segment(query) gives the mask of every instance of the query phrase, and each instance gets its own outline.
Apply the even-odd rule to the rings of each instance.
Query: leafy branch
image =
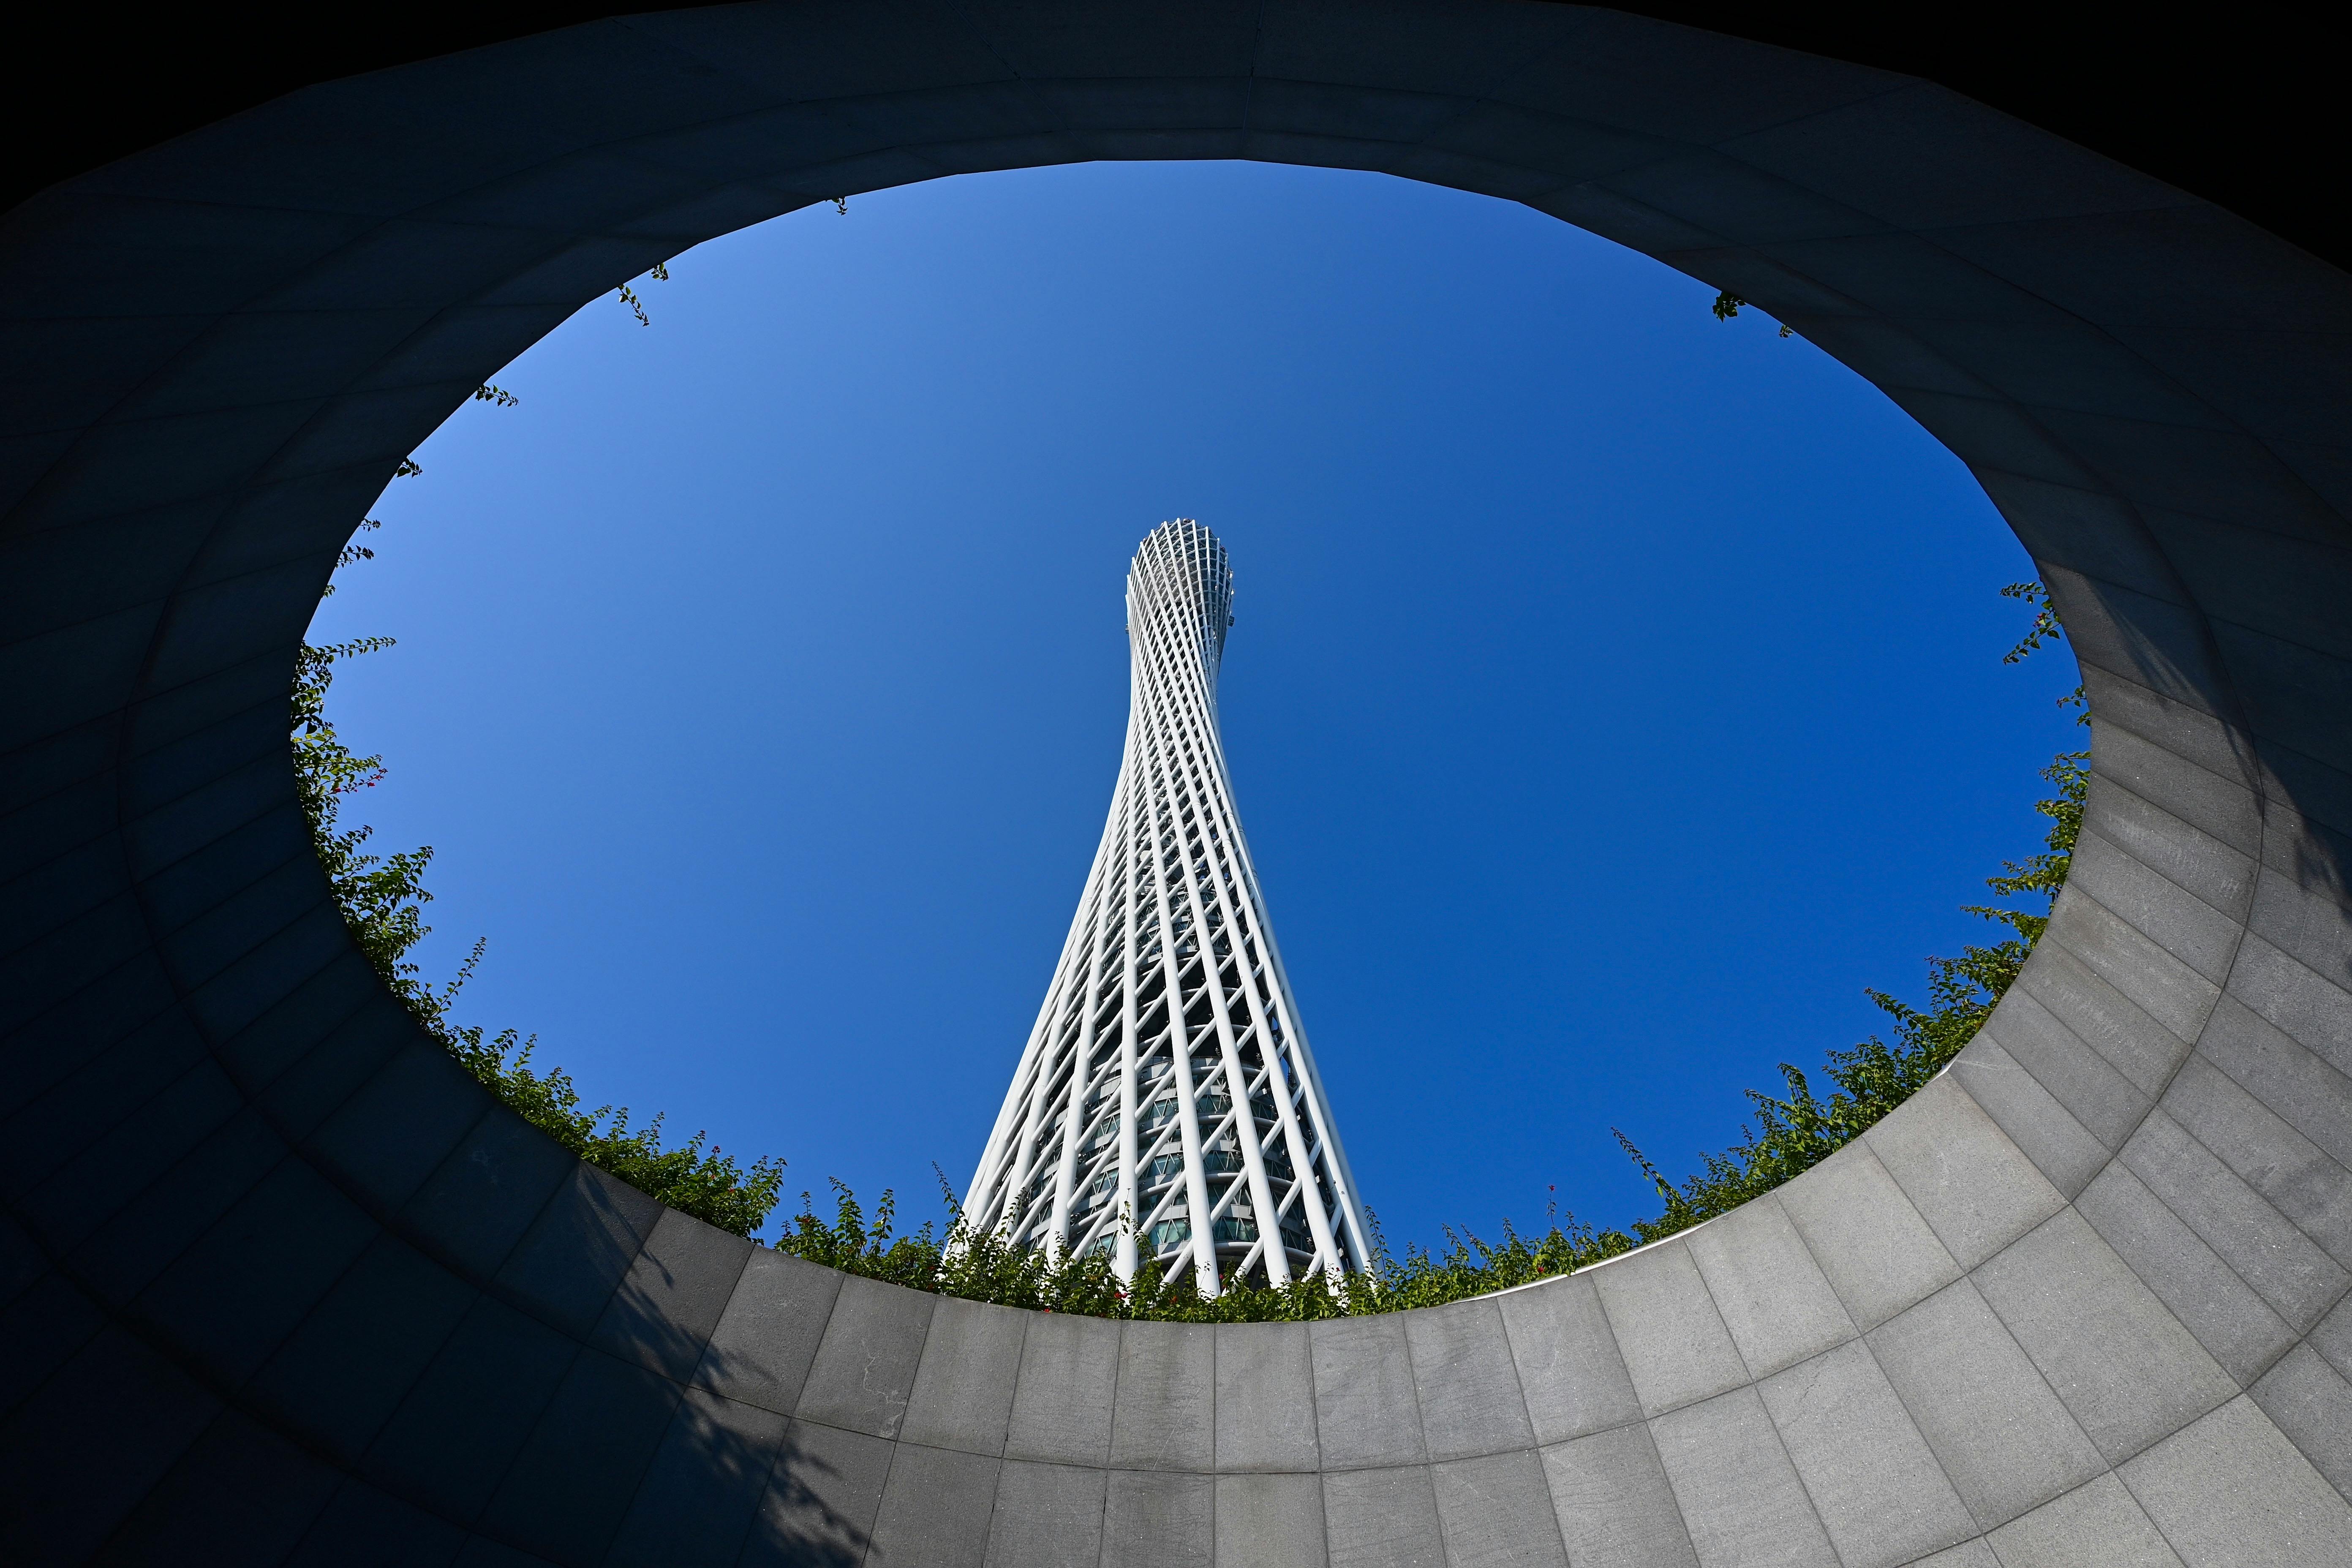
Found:
[[[411,953],[431,931],[423,912],[435,897],[423,882],[436,853],[430,845],[382,856],[371,851],[372,827],[341,825],[345,801],[382,782],[386,773],[381,755],[357,753],[340,736],[325,709],[338,664],[396,646],[387,636],[300,647],[291,691],[289,733],[299,801],[334,900],[359,950],[417,1022],[506,1105],[573,1153],[668,1205],[747,1237],[764,1224],[781,1197],[785,1162],[772,1156],[743,1166],[699,1131],[677,1148],[665,1146],[662,1115],[635,1126],[629,1110],[607,1105],[585,1110],[572,1081],[560,1068],[532,1066],[537,1037],[453,1024],[450,1010],[481,961],[487,944],[479,940],[452,979],[437,988],[426,983]],[[374,551],[354,540],[338,554],[338,570],[373,558]],[[499,406],[516,406],[514,395],[486,383],[473,396]],[[404,459],[396,478],[422,472],[413,459]],[[357,531],[376,531],[382,523],[367,518]]]
[[[650,327],[650,319],[640,298],[625,281],[617,288],[617,295],[621,301],[628,306],[635,315],[639,325]],[[665,262],[656,264],[646,276],[653,279],[666,281],[670,278]]]
[[[1751,302],[1729,290],[1720,290],[1712,306],[1712,313],[1717,321],[1728,321],[1736,317],[1743,307],[1748,306]],[[1793,335],[1793,328],[1783,322],[1779,328],[1778,337],[1786,338]]]
[[[2003,664],[2018,664],[2046,643],[2063,637],[2063,631],[2044,584],[2035,581],[2010,584],[1999,590],[2003,597],[2020,600],[2035,608],[2035,618],[2026,634],[2003,658]]]

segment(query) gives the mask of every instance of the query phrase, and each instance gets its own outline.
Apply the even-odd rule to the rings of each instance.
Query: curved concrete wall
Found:
[[[2210,206],[1923,83],[1608,13],[1490,0],[1165,7],[1054,0],[1024,6],[748,5],[606,22],[307,90],[51,191],[0,225],[9,391],[0,412],[1,870],[0,1557],[14,1563],[1622,1564],[2325,1564],[2352,1562],[2352,1007],[2345,874],[2352,825],[2352,465],[2345,447],[2352,279]],[[708,1229],[577,1165],[489,1101],[389,1000],[346,938],[306,842],[284,748],[290,658],[336,551],[399,458],[479,382],[586,300],[700,239],[817,199],[955,173],[1077,159],[1244,157],[1382,170],[1525,202],[1751,298],[1874,382],[1971,465],[2053,583],[2095,696],[2096,781],[2073,885],[2022,981],[1951,1073],[1835,1160],[1728,1219],[1572,1279],[1432,1311],[1306,1328],[1120,1325],[948,1302],[814,1269]]]

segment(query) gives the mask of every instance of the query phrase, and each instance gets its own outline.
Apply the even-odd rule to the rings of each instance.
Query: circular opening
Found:
[[[394,772],[358,809],[391,847],[434,844],[431,970],[491,938],[461,1016],[536,1033],[584,1092],[793,1163],[791,1192],[836,1177],[926,1213],[930,1161],[962,1183],[1017,1058],[1098,832],[1128,707],[1118,584],[1135,539],[1163,516],[1201,515],[1229,542],[1240,584],[1222,713],[1245,823],[1363,1193],[1397,1246],[1562,1205],[1605,1226],[1656,1207],[1612,1128],[1677,1175],[1733,1141],[1776,1068],[1889,1029],[1864,987],[1923,1000],[1925,958],[1989,936],[1957,908],[2039,842],[2035,770],[2078,733],[2051,700],[2075,681],[2067,652],[2001,665],[2030,614],[1995,591],[2033,569],[1962,466],[1876,390],[1754,310],[1720,321],[1703,285],[1525,207],[1378,175],[1245,163],[1078,166],[935,182],[814,207],[694,248],[663,279],[591,305],[495,378],[521,405],[467,405],[381,502],[380,557],[343,575],[313,640],[388,632],[403,646],[340,677],[334,710]]]

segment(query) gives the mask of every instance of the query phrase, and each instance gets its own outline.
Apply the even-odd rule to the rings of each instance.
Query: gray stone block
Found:
[[[2079,894],[2062,902],[2043,940],[2055,942],[2109,985],[2125,994],[2168,1033],[2183,1041],[2194,1041],[2221,990],[2218,984],[2087,895]]]
[[[19,1216],[55,1250],[70,1253],[81,1264],[82,1284],[103,1300],[125,1301],[222,1218],[247,1191],[287,1156],[287,1147],[257,1111],[235,1110],[235,1090],[216,1072],[205,1067],[126,1119],[122,1128],[46,1181],[24,1203]],[[123,1256],[134,1232],[152,1251]],[[125,1207],[144,1195],[135,1211]]]
[[[478,1533],[465,1537],[449,1568],[537,1568],[548,1559],[507,1545],[492,1537]]]
[[[110,979],[127,971],[161,977],[161,955],[142,955],[142,933],[131,893],[109,889],[106,897],[74,920],[0,960],[0,994],[12,999],[1,1018],[12,1031],[35,1024],[58,1005],[79,1008],[91,1006],[84,999],[89,991],[107,987]]]
[[[2106,1468],[2098,1452],[1970,1283],[1962,1280],[1874,1331],[1867,1337],[1880,1364],[1977,1522],[1986,1528],[2006,1521],[2078,1485]]]
[[[1864,1134],[1871,1148],[1962,1268],[1971,1268],[2063,1207],[2064,1199],[1948,1074],[1935,1079]]]
[[[2241,1386],[2248,1385],[2294,1341],[2294,1331],[2126,1168],[2111,1166],[2078,1198],[2076,1209]]]
[[[2156,1100],[2050,1013],[2032,991],[2018,985],[2004,998],[1986,1031],[2111,1152],[2126,1139]]]
[[[2005,1568],[1984,1540],[1979,1537],[1916,1561],[1910,1568]]]
[[[1648,1426],[1637,1424],[1600,1432],[1542,1449],[1542,1458],[1564,1545],[1576,1568],[1696,1568],[1696,1556]]]
[[[186,1021],[167,1012],[151,1026],[131,1030],[131,1037],[100,1049],[98,1041],[14,1041],[11,1054],[27,1066],[5,1097],[14,1108],[0,1130],[10,1147],[10,1166],[26,1174],[58,1168],[103,1137],[119,1119],[122,1103],[140,1103],[165,1091],[193,1070],[207,1065],[208,1045]],[[101,1081],[111,1093],[103,1100],[90,1092]]]
[[[2140,516],[2176,565],[2184,561],[2212,564],[2215,545],[2240,557],[2260,557],[2266,551],[2241,527],[2226,527],[2231,521],[2253,521],[2253,516],[2193,483],[2166,490],[2145,465],[2165,439],[2166,412],[2146,404],[2140,409],[2088,411],[2079,405],[2049,410],[2049,426],[2091,463],[2137,463],[2143,479],[2116,483],[2116,491],[2140,505]],[[2264,489],[2286,478],[2270,455],[2251,448],[2245,436],[2217,429],[2207,408],[2180,420],[2180,434],[2173,441],[2172,465],[2194,451]],[[2171,661],[2172,679],[2199,694],[2216,689],[2216,674],[2185,636],[2195,616],[2133,616],[2133,632],[2159,638]],[[2227,575],[2200,572],[2226,609],[2227,621],[2238,621],[2248,608],[2227,591]],[[2139,592],[2172,599],[2177,586],[2138,582]],[[2076,218],[2080,229],[2112,228],[2117,218]],[[1987,243],[1991,254],[2017,244],[2011,235],[1991,235]],[[2253,611],[2252,621],[2265,621],[2263,611]]]
[[[2189,1050],[2191,1042],[2165,1026],[2126,994],[2061,944],[2040,942],[2011,992],[2029,994],[2070,1032],[2089,1046],[2150,1099],[2159,1093]]]
[[[393,1057],[306,1140],[313,1153],[383,1211],[404,1205],[488,1111],[491,1101],[478,1082],[438,1043],[421,1040]]]
[[[1758,1385],[1764,1405],[1845,1568],[1893,1568],[1976,1534],[1970,1517],[1865,1344],[1855,1342],[1786,1369]]]
[[[290,1415],[341,1459],[353,1459],[366,1447],[478,1299],[476,1292],[412,1247],[383,1236],[359,1259],[256,1375],[255,1385],[263,1396]],[[10,1331],[9,1315],[0,1315],[0,1335]]]
[[[2293,1563],[2297,1568],[2340,1568],[2352,1563],[2352,1510],[2248,1396],[2241,1396],[2119,1468],[2120,1478],[2173,1548],[2194,1568],[2210,1563]]]
[[[560,1561],[602,1561],[671,1424],[683,1393],[678,1384],[633,1363],[591,1350],[579,1353],[528,1440],[507,1471],[480,1517],[492,1533],[504,1539],[543,1542],[549,1554]]]
[[[2261,866],[2291,880],[2294,887],[2325,905],[2332,898],[2340,905],[2352,880],[2336,869],[2352,858],[2352,776],[2307,757],[2257,741],[2257,753],[2270,798],[2265,803],[2265,829],[2258,853]],[[2303,951],[2288,931],[2281,930],[2277,939],[2290,952]],[[2325,973],[2331,967],[2314,953],[2311,965]]]
[[[1591,1272],[1645,1415],[1654,1415],[1705,1398],[1748,1381],[1747,1371],[1683,1239],[1678,1239],[1596,1268]]]
[[[1534,1440],[1498,1305],[1491,1298],[1401,1314],[1407,1331],[1423,1430],[1431,1458],[1438,1460],[1531,1447]]]
[[[2330,716],[2335,701],[2313,700],[2316,690],[2341,691],[2347,674],[2342,661],[2295,642],[2267,636],[2250,627],[2209,620],[2218,648],[2242,683],[2240,690],[2276,695],[2252,698],[2248,717],[2261,740],[2265,762],[2291,751],[2310,759],[2319,767],[2295,770],[2297,785],[2316,784],[2318,769],[2352,772],[2352,752]],[[2330,790],[2330,808],[2343,797]]]
[[[1414,1376],[1404,1314],[1390,1313],[1314,1322],[1308,1331],[1315,1374],[1317,1429],[1321,1436],[1321,1464],[1332,1469],[1414,1464],[1427,1459],[1420,1412],[1414,1395]]]
[[[1105,1568],[1211,1568],[1216,1562],[1215,1498],[1217,1479],[1208,1474],[1159,1471],[1115,1470],[1108,1472],[1100,1560]]]
[[[2124,1151],[2123,1161],[2137,1177],[2292,1326],[2305,1330],[2341,1294],[2352,1277],[2164,1111],[2154,1112]]]
[[[286,1568],[409,1568],[413,1564],[430,1564],[436,1568],[454,1562],[467,1539],[459,1527],[363,1482],[346,1480],[285,1561]]]
[[[1960,1271],[1948,1251],[1866,1144],[1851,1143],[1780,1191],[1780,1200],[1858,1328],[1866,1331],[1958,1279]]]
[[[887,1478],[895,1474],[896,1455],[921,1451],[864,1435],[794,1419],[788,1426],[738,1562],[742,1567],[851,1564],[867,1559]]]
[[[845,1279],[841,1274],[762,1247],[752,1251],[723,1310],[695,1374],[695,1383],[723,1396],[789,1415],[798,1403]]]
[[[280,1563],[292,1552],[330,1501],[343,1476],[289,1440],[237,1412],[224,1412],[89,1560],[98,1568],[158,1563]]]
[[[416,1025],[396,1003],[378,991],[349,1013],[340,1013],[325,996],[289,996],[276,1008],[262,1008],[252,998],[301,987],[340,967],[334,910],[321,909],[277,931],[188,997],[192,1016],[201,1026],[222,1034],[238,1031],[240,1047],[274,1043],[281,1049],[291,1048],[290,1035],[309,1024],[311,1049],[295,1052],[278,1073],[266,1079],[248,1079],[258,1098],[280,1114],[282,1130],[291,1136],[303,1137],[398,1049],[415,1044]],[[278,1034],[276,1042],[255,1041],[247,1032]],[[225,1064],[238,1059],[222,1052]]]
[[[935,1307],[899,1436],[905,1441],[993,1456],[1003,1454],[1030,1314],[1012,1309],[941,1297]]]
[[[2231,992],[2266,1022],[2330,1062],[2337,1069],[2352,1075],[2352,1000],[2338,984],[2318,973],[2251,931],[2241,944],[2238,964],[2231,977]]]
[[[2352,1079],[2259,1016],[2232,995],[2224,994],[2199,1047],[2199,1055],[2340,1163],[2352,1163]]]
[[[1267,106],[1264,120],[1252,119],[1253,140],[1291,140],[1309,143],[1328,134],[1320,114],[1328,108],[1329,87],[1318,82],[1287,80],[1267,94]],[[1423,138],[1436,130],[1441,122],[1427,114],[1428,106],[1406,100],[1367,105],[1359,121],[1349,129],[1369,141],[1391,143],[1405,142]]]
[[[1858,1331],[1775,1195],[1768,1194],[1698,1228],[1689,1237],[1689,1250],[1751,1376],[1761,1377],[1857,1336]]]
[[[1980,1292],[2110,1464],[2117,1462],[2235,1395],[2239,1386],[2079,1214],[2064,1211],[1986,1264],[1974,1278]]]
[[[2282,854],[2285,845],[2265,846],[2267,864],[2255,887],[2247,922],[2251,931],[2342,991],[2352,979],[2352,914],[2347,913],[2345,886],[2316,868],[2346,856],[2342,836],[2329,841],[2327,829],[2305,821],[2294,837],[2302,840],[2292,852]]]
[[[2262,837],[2246,781],[2246,760],[2239,748],[2245,737],[2221,720],[2212,705],[2158,691],[2142,679],[2105,670],[2085,670],[2084,679],[2098,725],[2093,734],[2102,749],[2122,735],[2162,758],[2193,764],[2249,795],[2245,815],[2255,820],[2251,837]],[[2139,789],[2149,800],[2162,798]]]
[[[1214,1421],[1215,1346],[1212,1325],[1129,1321],[1123,1328],[1110,1447],[1111,1465],[1139,1468],[1207,1471],[1215,1466]]]
[[[2258,852],[2262,837],[2260,815],[2221,726],[2206,714],[2183,717],[2188,711],[2139,689],[2109,679],[2094,700],[2101,720],[2096,747],[2099,773],[2161,812],[2249,858]],[[2185,751],[2180,744],[2192,725],[2211,738],[2192,739]],[[2171,733],[2153,740],[2149,734],[2168,731]],[[2103,797],[2103,815],[2111,808]]]
[[[1542,146],[1536,163],[1557,179],[1547,183],[1547,191],[1556,189],[1559,179],[1581,179],[1619,169],[1653,150],[1648,142],[1620,132],[1490,103],[1477,105],[1460,119],[1439,128],[1430,141],[1491,163],[1527,165],[1527,160],[1504,151],[1524,137]]]
[[[744,1271],[755,1244],[673,1210],[666,1210],[619,1285],[590,1339],[597,1346],[680,1382],[689,1379],[702,1357],[708,1342]]]
[[[217,719],[198,732],[163,743],[141,755],[131,769],[122,804],[122,835],[102,853],[112,858],[129,852],[137,873],[174,896],[153,904],[158,914],[178,921],[178,895],[192,894],[200,901],[206,879],[186,873],[206,869],[206,860],[237,858],[253,865],[278,863],[307,845],[308,835],[299,811],[289,816],[283,795],[279,726],[264,708]],[[12,884],[25,894],[50,902],[60,914],[90,907],[118,868],[75,849],[55,858],[33,861]],[[5,923],[11,950],[36,932],[38,927],[16,915]]]
[[[1641,1408],[1591,1275],[1583,1274],[1511,1291],[1497,1298],[1537,1442],[1552,1443],[1641,1420]]]
[[[501,1106],[488,1112],[401,1211],[403,1220],[420,1228],[462,1266],[483,1277],[493,1273],[509,1254],[555,1193],[571,1180],[574,1161],[569,1152]]]
[[[88,1342],[46,1384],[0,1422],[0,1552],[9,1561],[33,1563],[86,1562],[110,1531],[220,1417],[221,1404],[149,1346],[118,1328],[108,1328]],[[84,1457],[103,1452],[106,1464],[84,1463]]]
[[[2216,986],[2227,978],[2240,928],[2233,910],[2217,908],[2139,861],[2093,829],[2082,834],[2068,877],[2068,888],[2079,887],[2090,897]],[[2242,908],[2252,889],[2243,885],[2233,892]]]
[[[685,1394],[615,1535],[606,1560],[611,1568],[733,1568],[749,1535],[785,1435],[786,1416],[690,1388]]]
[[[2311,1332],[2307,1342],[2348,1380],[2352,1380],[2352,1296],[2348,1296],[2334,1308]]]
[[[33,1284],[0,1312],[0,1342],[21,1346],[17,1353],[0,1364],[0,1400],[12,1409],[48,1382],[60,1367],[84,1350],[108,1326],[104,1309],[62,1276],[53,1274]]]
[[[184,1350],[220,1377],[241,1383],[271,1355],[380,1233],[373,1223],[308,1163],[289,1159],[252,1186],[242,1200],[139,1295],[140,1310],[151,1321],[167,1324]]]
[[[1839,1560],[1755,1389],[1743,1387],[1702,1404],[1685,1407],[1651,1422],[1657,1450],[1702,1568],[1722,1568],[1754,1562],[1831,1567]]]
[[[1989,1033],[1981,1032],[1952,1064],[1951,1074],[2053,1185],[2070,1198],[2083,1190],[2110,1161],[2113,1152]]]
[[[981,1568],[986,1555],[1002,1460],[901,1442],[897,1446],[864,1562],[871,1568]]]
[[[2352,1173],[2202,1057],[2201,1052],[2186,1062],[2164,1099],[2165,1110],[2180,1127],[2330,1257],[2339,1268],[2352,1262]]]
[[[2101,837],[2213,908],[2243,917],[2252,897],[2255,864],[2252,845],[2242,848],[2208,833],[2131,789],[2115,774],[2104,773],[2092,780],[2089,793],[2097,803],[2091,808]],[[2242,787],[2235,804],[2242,812],[2247,800]]]
[[[123,1106],[114,1100],[91,1104],[88,1092],[97,1074],[145,1089],[141,1100],[176,1081],[212,1049],[192,1021],[173,1012],[168,988],[152,963],[134,963],[138,975],[121,972],[33,1017],[2,1023],[20,1069],[0,1093],[12,1137],[21,1137],[26,1171],[64,1161],[107,1133],[119,1121]],[[317,984],[336,992],[331,1016],[341,1016],[352,1005],[346,965],[331,964]],[[301,1017],[292,1033],[306,1047],[317,1026],[313,1011],[299,995],[280,1005]]]
[[[1319,1463],[1314,1408],[1315,1388],[1307,1326],[1303,1324],[1215,1326],[1215,1463],[1219,1471],[1313,1470]]]
[[[2004,1568],[2073,1568],[2094,1563],[2116,1568],[2179,1568],[2179,1560],[2116,1477],[2107,1473],[2001,1527],[1990,1537]]]
[[[334,1028],[329,1038],[288,1065],[250,1097],[282,1134],[302,1139],[340,1105],[383,1062],[415,1044],[415,1025],[396,1004],[388,1000],[359,1008]]]
[[[173,907],[159,922],[169,929],[155,939],[155,948],[197,994],[211,989],[221,994],[250,990],[257,979],[280,984],[297,973],[309,973],[333,954],[332,931],[316,912],[317,868],[291,844],[278,845],[287,857],[272,867],[249,863],[239,844],[223,844],[203,858],[214,863],[202,869],[185,865],[148,881],[146,887],[185,880],[182,888],[156,889]]]
[[[1107,1472],[1094,1468],[1034,1463],[1007,1459],[999,1474],[995,1506],[990,1521],[986,1563],[992,1568],[1096,1568],[1102,1548]]]
[[[469,1520],[478,1513],[543,1412],[578,1352],[576,1342],[498,1300],[478,1300],[411,1388],[364,1458],[371,1471],[437,1510]]]
[[[897,1436],[910,1397],[936,1297],[852,1276],[844,1279],[793,1413],[802,1419],[886,1438]],[[728,1386],[713,1384],[731,1396],[759,1402]]]
[[[1448,1568],[1569,1568],[1541,1460],[1533,1449],[1523,1449],[1439,1463],[1432,1467],[1433,1487]]]
[[[2296,1346],[2252,1389],[2253,1398],[2270,1418],[2338,1492],[2352,1500],[2352,1384],[2308,1344]]]
[[[591,1331],[663,1211],[659,1204],[604,1172],[576,1163],[570,1182],[557,1191],[499,1271],[497,1282],[572,1336],[584,1337]]]
[[[1446,1557],[1431,1472],[1424,1465],[1391,1468],[1325,1471],[1322,1481],[1329,1568],[1444,1568]]]
[[[162,1034],[203,1040],[194,1020],[175,1007],[176,995],[158,957],[124,949],[105,955],[82,947],[75,931],[31,944],[1,963],[22,985],[0,1004],[0,1024],[26,1061],[26,1072],[0,1093],[0,1103],[13,1115],[127,1041],[152,1044]],[[260,1020],[239,1026],[214,1046],[235,1068],[252,1061],[252,1081],[266,1081],[320,1045],[320,1018],[341,1018],[374,998],[382,984],[357,952],[330,958],[304,983],[265,1005]],[[86,916],[117,936],[131,936],[130,893],[112,893]],[[47,969],[37,955],[59,942],[66,970]],[[113,1118],[87,1104],[76,1119],[88,1118],[92,1130],[113,1125]],[[102,831],[113,823],[113,801],[99,805]],[[7,769],[0,765],[0,787],[7,787]]]
[[[1214,1508],[1216,1562],[1220,1568],[1322,1568],[1328,1558],[1321,1478],[1310,1473],[1264,1473],[1260,1474],[1222,1474],[1215,1478]]]
[[[1107,1462],[1119,1353],[1119,1322],[1067,1314],[1027,1314],[1027,1328],[1003,1452],[1010,1458],[1098,1466]]]

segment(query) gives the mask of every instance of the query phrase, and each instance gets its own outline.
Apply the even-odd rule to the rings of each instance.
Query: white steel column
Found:
[[[1132,709],[1111,811],[1046,999],[964,1202],[973,1223],[1052,1254],[1099,1249],[1129,1279],[1147,1255],[1207,1295],[1234,1281],[1276,1284],[1318,1273],[1328,1279],[1365,1267],[1369,1253],[1356,1191],[1273,935],[1235,810],[1217,724],[1216,679],[1231,616],[1232,576],[1223,546],[1199,523],[1181,519],[1156,528],[1138,550],[1127,584]],[[1205,1009],[1202,1078],[1194,1079],[1192,1011]],[[1141,1025],[1156,1014],[1167,1026],[1146,1037]],[[1238,1222],[1246,1199],[1255,1237]]]

